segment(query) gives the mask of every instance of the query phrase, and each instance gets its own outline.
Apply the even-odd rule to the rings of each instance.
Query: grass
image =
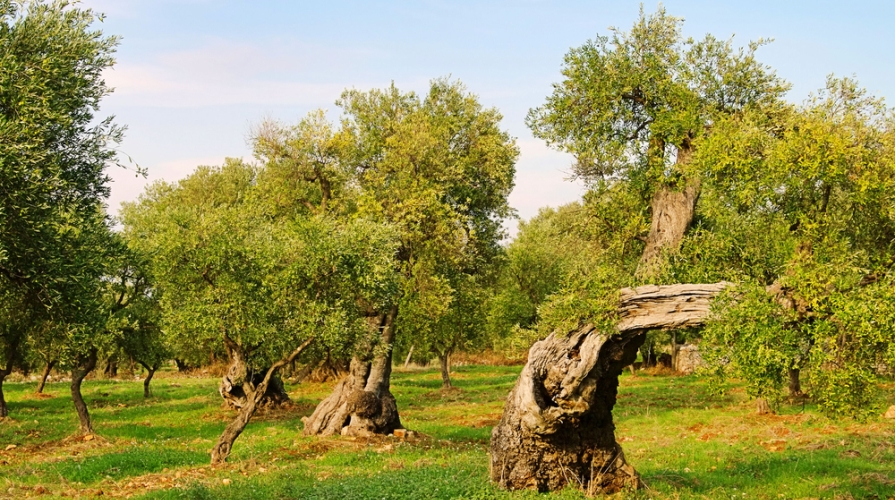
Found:
[[[52,497],[119,497],[165,499],[252,499],[256,498],[383,499],[461,498],[476,499],[575,499],[584,497],[573,489],[542,496],[532,492],[503,492],[489,484],[487,449],[491,428],[499,421],[504,401],[518,374],[520,367],[490,366],[456,367],[453,391],[440,391],[440,375],[436,370],[395,372],[392,384],[405,426],[420,433],[420,437],[404,441],[392,437],[370,440],[304,437],[301,421],[329,391],[333,384],[301,384],[290,387],[294,407],[258,414],[237,442],[228,465],[216,468],[207,466],[211,445],[233,414],[221,406],[215,379],[180,377],[165,373],[154,381],[154,397],[145,400],[140,381],[87,381],[84,389],[98,435],[88,440],[74,437],[77,423],[65,383],[48,385],[49,398],[35,396],[33,383],[8,383],[4,385],[12,416],[0,422],[0,498]],[[724,397],[711,394],[706,381],[695,376],[677,377],[643,373],[622,375],[616,409],[617,437],[649,488],[615,497],[636,499],[733,498],[895,498],[895,421],[879,419],[862,423],[824,418],[810,405],[783,406],[777,415],[757,416],[740,388],[733,385]],[[895,386],[883,387],[890,404],[895,404]]]

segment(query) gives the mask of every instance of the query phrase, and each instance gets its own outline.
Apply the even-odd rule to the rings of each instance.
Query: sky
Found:
[[[119,151],[149,173],[144,179],[128,169],[112,168],[111,213],[115,213],[122,202],[136,199],[148,183],[158,179],[173,181],[186,176],[198,165],[220,165],[225,157],[253,158],[248,140],[253,127],[267,117],[292,124],[314,109],[325,108],[333,121],[340,115],[334,102],[345,88],[367,90],[395,84],[399,89],[425,92],[431,79],[446,76],[462,81],[486,106],[499,108],[504,117],[503,128],[516,138],[520,151],[515,188],[509,200],[523,220],[535,215],[542,206],[558,206],[581,198],[585,186],[568,178],[572,157],[552,150],[533,137],[523,122],[529,109],[540,105],[560,78],[562,59],[568,50],[616,27],[626,31],[637,19],[641,2],[617,0],[390,1],[172,0],[83,0],[81,5],[107,14],[99,27],[105,34],[121,36],[116,65],[103,76],[116,91],[103,102],[100,115],[114,114],[128,130]],[[761,37],[775,40],[759,51],[759,59],[792,84],[789,100],[799,102],[824,85],[826,75],[854,76],[872,93],[895,101],[895,34],[895,2],[762,0],[738,1],[669,0],[662,3],[669,14],[684,18],[683,35],[700,38],[709,33],[741,45]],[[646,2],[643,9],[653,12],[659,4]]]

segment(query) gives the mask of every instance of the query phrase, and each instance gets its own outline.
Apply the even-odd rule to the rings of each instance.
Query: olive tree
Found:
[[[532,347],[526,367],[508,399],[501,422],[493,429],[491,445],[491,478],[505,488],[557,489],[571,483],[594,493],[639,486],[640,481],[615,439],[612,413],[621,369],[632,362],[649,329],[680,324],[674,314],[639,328],[619,329],[618,316],[635,310],[619,309],[622,287],[645,282],[662,283],[669,254],[677,251],[692,226],[704,180],[692,161],[719,120],[749,112],[762,113],[775,108],[788,86],[754,57],[763,40],[739,49],[710,35],[699,41],[681,36],[681,21],[660,9],[653,15],[642,14],[630,31],[613,30],[611,36],[598,36],[565,56],[562,81],[555,84],[544,105],[529,112],[527,121],[535,136],[576,157],[574,172],[592,187],[588,202],[598,227],[589,264],[538,310],[542,320],[556,331]],[[653,295],[664,301],[692,295],[707,296],[717,293],[717,285],[654,289]],[[627,295],[648,299],[648,290],[636,288]]]
[[[732,361],[722,368],[744,377],[751,395],[775,403],[785,382],[793,395],[801,395],[800,371],[807,369],[810,393],[831,414],[861,415],[874,410],[875,367],[890,362],[895,336],[891,298],[891,271],[895,258],[895,194],[895,132],[892,112],[881,100],[868,95],[853,80],[830,78],[826,87],[801,106],[788,108],[773,117],[751,116],[720,122],[696,160],[706,171],[707,189],[703,223],[684,246],[677,273],[709,275],[742,282],[736,296],[717,304],[718,317],[705,332],[716,357]]]
[[[389,388],[393,349],[401,304],[426,295],[428,307],[437,315],[444,314],[454,292],[448,275],[458,268],[467,268],[474,259],[488,260],[498,253],[502,219],[510,214],[506,199],[512,187],[517,149],[512,139],[499,128],[500,114],[494,109],[485,108],[461,84],[442,79],[433,81],[426,96],[402,92],[395,87],[365,92],[349,89],[338,102],[344,113],[338,129],[327,123],[320,114],[314,114],[293,128],[269,123],[258,132],[255,147],[260,158],[285,181],[302,204],[309,213],[329,213],[341,220],[363,217],[394,228],[397,252],[393,268],[400,285],[388,307],[369,307],[367,313],[376,335],[362,340],[350,365],[350,373],[304,422],[306,434],[384,434],[401,427],[397,406]]]
[[[4,352],[0,383],[20,357],[28,332],[41,330],[49,321],[56,324],[50,331],[63,332],[70,365],[74,368],[72,390],[84,430],[90,430],[79,388],[81,372],[89,371],[92,348],[90,339],[102,323],[99,294],[103,254],[109,230],[100,206],[109,192],[104,168],[116,158],[110,144],[120,139],[121,131],[110,118],[98,119],[96,115],[101,99],[111,91],[102,80],[102,72],[112,65],[117,38],[105,36],[91,27],[98,15],[64,1],[0,1],[0,296],[4,313],[0,339]],[[0,416],[8,412],[0,390]]]
[[[257,167],[232,159],[219,168],[200,167],[191,176],[175,184],[156,183],[135,203],[126,206],[122,215],[129,244],[151,258],[154,286],[159,290],[163,329],[172,344],[217,342],[224,346],[231,362],[221,382],[220,393],[239,410],[235,419],[228,425],[212,452],[212,463],[225,461],[235,441],[265,398],[277,401],[289,398],[276,376],[278,370],[296,359],[313,340],[332,345],[351,343],[353,338],[365,335],[370,326],[363,315],[367,307],[385,307],[395,292],[391,260],[396,251],[390,227],[360,218],[342,223],[324,214],[271,217],[267,200],[270,185],[261,190]]]

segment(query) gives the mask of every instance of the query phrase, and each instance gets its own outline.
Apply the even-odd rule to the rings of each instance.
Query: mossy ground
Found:
[[[89,440],[74,437],[77,423],[66,384],[49,384],[44,398],[33,394],[34,383],[8,383],[4,385],[12,416],[0,422],[0,498],[52,497],[217,498],[387,499],[458,498],[584,498],[574,489],[546,495],[529,492],[505,493],[488,484],[488,439],[520,367],[466,366],[455,368],[453,390],[442,391],[437,370],[396,372],[392,380],[404,425],[418,432],[420,437],[404,441],[392,437],[373,440],[304,437],[301,421],[329,391],[333,384],[289,384],[294,407],[258,414],[237,442],[227,466],[209,468],[209,449],[233,413],[222,408],[214,377],[194,378],[165,374],[154,381],[154,397],[143,399],[141,381],[89,380],[84,386],[98,436]],[[776,415],[759,416],[736,384],[723,396],[712,395],[706,380],[693,376],[681,377],[642,373],[622,376],[616,409],[617,435],[630,461],[641,473],[648,489],[615,498],[879,498],[895,498],[895,421],[880,418],[864,422],[828,419],[806,404],[783,405]],[[895,385],[883,386],[889,404],[895,404]]]

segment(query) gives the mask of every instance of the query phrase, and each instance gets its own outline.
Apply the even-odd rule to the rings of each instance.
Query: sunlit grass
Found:
[[[154,398],[143,399],[141,382],[90,380],[84,386],[98,436],[87,441],[75,437],[77,422],[65,384],[49,384],[47,398],[33,395],[34,383],[8,383],[4,385],[12,416],[0,423],[0,498],[21,498],[46,490],[48,497],[105,495],[113,497],[180,498],[318,498],[322,499],[403,498],[544,498],[532,492],[505,493],[488,484],[487,442],[520,367],[463,366],[454,370],[454,390],[442,391],[440,375],[436,370],[396,371],[392,382],[404,425],[419,434],[406,442],[392,437],[372,440],[304,437],[301,421],[329,391],[333,384],[297,384],[289,387],[293,408],[259,413],[236,443],[229,464],[213,469],[207,465],[211,446],[233,414],[222,407],[215,378],[162,377],[154,382]],[[784,405],[776,415],[757,416],[741,390],[734,384],[724,397],[712,394],[705,380],[695,377],[652,376],[641,371],[637,376],[622,375],[616,409],[617,435],[630,461],[642,475],[648,489],[617,498],[891,498],[895,492],[895,423],[880,418],[863,423],[826,419],[810,405]],[[577,491],[569,490],[546,496],[550,498],[584,498]],[[887,387],[889,402],[895,403],[892,387]]]

